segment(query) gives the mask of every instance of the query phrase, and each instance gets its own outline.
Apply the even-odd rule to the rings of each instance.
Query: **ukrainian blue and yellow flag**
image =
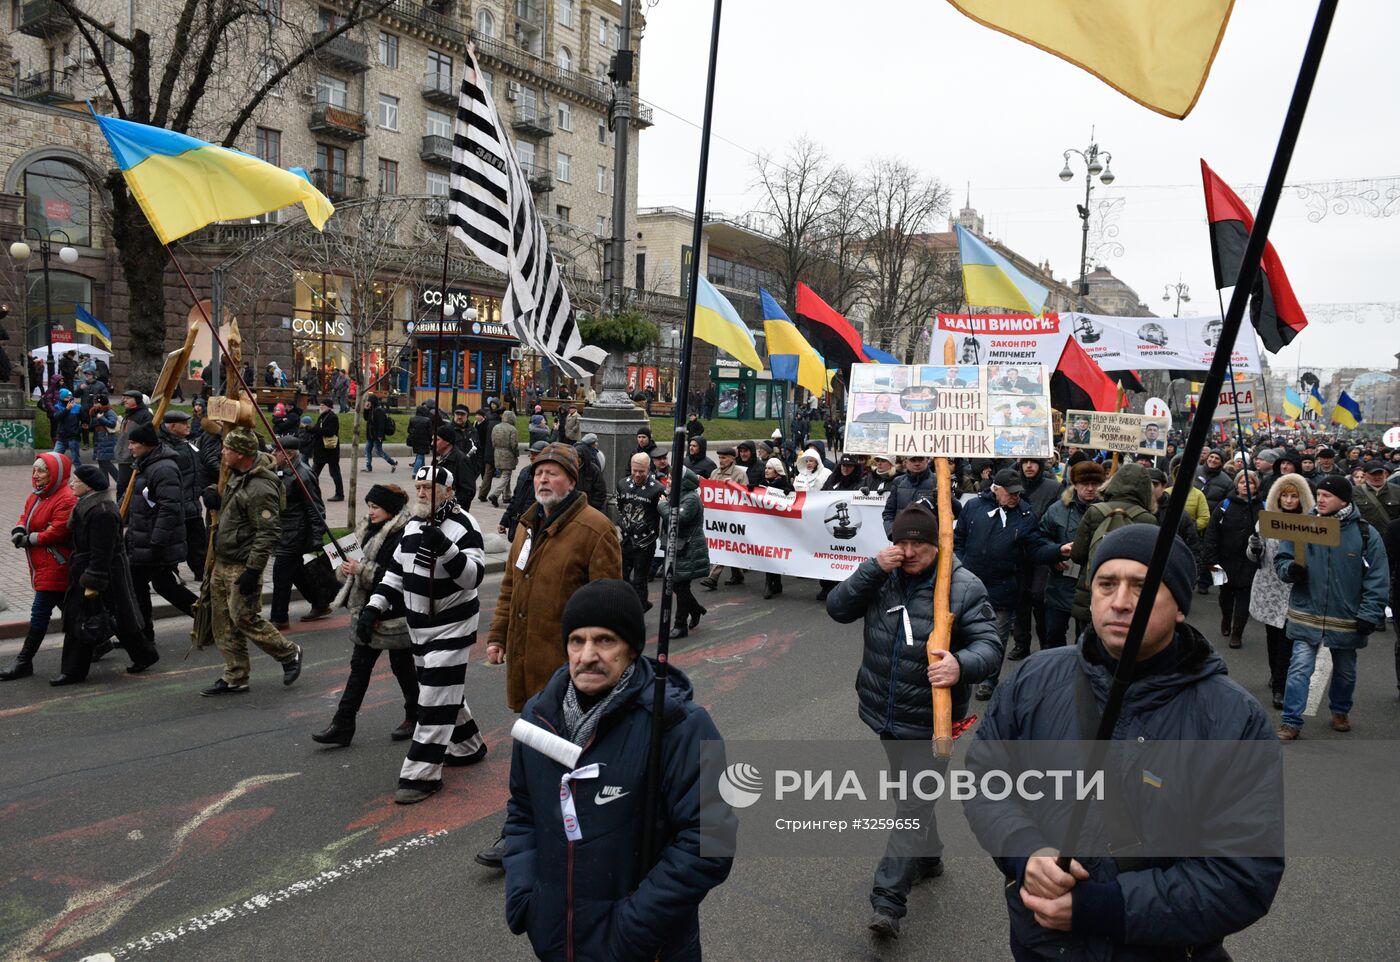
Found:
[[[112,351],[112,339],[109,329],[101,322],[80,305],[75,305],[76,327],[76,333],[89,335],[100,342],[108,351]]]
[[[755,338],[732,304],[701,274],[696,293],[696,306],[694,322],[694,336],[724,350],[748,367],[756,371],[764,370],[757,352]]]
[[[1324,399],[1315,384],[1311,389],[1306,401],[1306,408],[1320,417],[1323,413],[1324,409]]]
[[[1360,405],[1344,391],[1342,391],[1331,415],[1331,423],[1349,429],[1355,429],[1362,420]]]
[[[818,396],[825,393],[829,387],[824,358],[808,343],[775,300],[766,290],[760,288],[760,300],[763,317],[771,371],[775,379],[795,382]]]
[[[1021,274],[1010,261],[960,225],[955,225],[962,268],[965,302],[970,306],[995,307],[1035,314],[1041,314],[1048,293],[1047,289]]]
[[[1289,418],[1298,418],[1303,412],[1303,401],[1299,394],[1291,387],[1286,387],[1283,403],[1284,414]]]
[[[211,144],[180,133],[115,118],[94,115],[129,186],[161,242],[167,244],[213,222],[251,217],[299,203],[314,226],[320,230],[334,211],[332,203],[312,185],[303,169],[285,170],[241,152]]]

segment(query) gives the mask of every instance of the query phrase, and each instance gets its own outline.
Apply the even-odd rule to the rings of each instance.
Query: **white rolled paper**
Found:
[[[556,761],[570,770],[575,769],[582,752],[581,747],[523,719],[517,719],[512,728],[512,738]]]

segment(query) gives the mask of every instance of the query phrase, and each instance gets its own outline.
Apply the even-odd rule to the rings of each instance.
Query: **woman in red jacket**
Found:
[[[35,593],[31,608],[29,628],[22,649],[12,664],[0,673],[0,682],[31,676],[33,672],[32,660],[44,638],[53,609],[60,606],[69,581],[68,561],[72,550],[67,523],[77,500],[68,483],[72,468],[69,458],[63,454],[48,452],[39,455],[33,466],[32,491],[26,502],[18,524],[10,534],[15,547],[25,550]]]

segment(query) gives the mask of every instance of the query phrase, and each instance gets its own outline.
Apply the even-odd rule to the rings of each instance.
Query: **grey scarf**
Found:
[[[628,686],[638,664],[635,660],[623,673],[614,688],[587,711],[583,711],[579,703],[577,691],[571,679],[564,697],[563,707],[565,730],[570,742],[585,748],[592,738],[599,721],[609,706]]]

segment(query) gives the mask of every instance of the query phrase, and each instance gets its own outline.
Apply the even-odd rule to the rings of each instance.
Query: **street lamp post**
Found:
[[[1170,302],[1174,295],[1176,300],[1173,317],[1180,317],[1181,303],[1190,302],[1189,285],[1183,282],[1179,276],[1178,282],[1174,284],[1168,284],[1164,286],[1163,302]]]
[[[72,245],[72,239],[61,229],[52,229],[46,234],[33,227],[25,227],[21,238],[10,245],[9,254],[12,259],[21,263],[27,262],[34,249],[26,240],[32,238],[38,249],[42,265],[45,303],[45,333],[47,349],[47,371],[49,380],[53,379],[55,368],[52,334],[52,316],[49,267],[54,235],[60,235],[63,245],[58,252],[60,260],[66,264],[75,264],[78,259],[78,252]],[[26,358],[28,340],[26,335]]]
[[[1087,272],[1087,246],[1090,212],[1090,202],[1094,176],[1098,177],[1103,185],[1108,186],[1114,182],[1115,176],[1109,168],[1112,156],[1110,151],[1100,149],[1098,143],[1092,142],[1094,135],[1091,128],[1091,143],[1083,150],[1072,148],[1064,150],[1064,166],[1058,175],[1062,181],[1067,182],[1073,179],[1074,173],[1070,166],[1070,155],[1078,155],[1085,163],[1086,167],[1084,203],[1077,208],[1081,221],[1081,264],[1079,285],[1080,307],[1082,311],[1088,293]]]

